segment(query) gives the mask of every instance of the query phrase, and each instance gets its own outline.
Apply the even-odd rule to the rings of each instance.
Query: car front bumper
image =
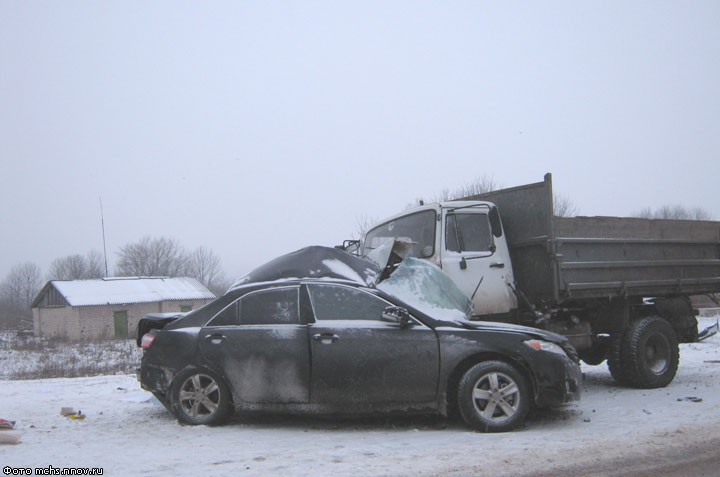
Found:
[[[581,396],[582,373],[579,364],[566,357],[558,356],[554,356],[542,360],[541,364],[537,366],[535,375],[536,381],[536,391],[535,402],[538,407],[544,407],[562,404],[579,400]]]

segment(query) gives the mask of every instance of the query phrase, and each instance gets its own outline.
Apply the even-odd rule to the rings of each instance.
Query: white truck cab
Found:
[[[517,309],[517,301],[513,288],[514,281],[511,260],[497,208],[492,203],[480,201],[453,201],[421,206],[394,216],[367,232],[361,254],[366,255],[389,240],[400,240],[410,245],[408,255],[429,260],[442,268],[473,302],[473,316],[500,321],[507,321]]]

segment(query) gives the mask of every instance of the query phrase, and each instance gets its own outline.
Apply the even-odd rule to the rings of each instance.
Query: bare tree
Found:
[[[453,190],[446,188],[433,196],[429,197],[427,201],[421,198],[417,199],[417,203],[423,202],[426,203],[435,203],[471,197],[496,190],[502,187],[492,176],[487,175],[479,176],[465,184]],[[414,203],[412,206],[418,205]]]
[[[414,202],[406,204],[405,209],[410,209],[422,204],[430,204],[466,198],[470,198],[477,195],[496,190],[502,187],[492,176],[485,175],[479,176],[465,184],[453,190],[445,188],[438,193],[427,198],[422,197],[418,197]]]
[[[484,175],[478,177],[457,189],[453,193],[449,194],[450,199],[457,199],[467,197],[471,197],[496,190],[502,187],[492,176]]]
[[[224,273],[221,268],[219,259],[211,250],[201,246],[188,254],[186,272],[187,276],[194,277],[217,295],[223,293],[227,288],[227,281]]]
[[[104,276],[104,269],[100,253],[96,251],[92,251],[84,256],[79,254],[71,255],[61,258],[56,259],[52,262],[48,276],[48,280],[71,280],[101,278]]]
[[[183,248],[176,240],[164,237],[154,239],[148,236],[135,243],[128,244],[120,248],[116,271],[118,276],[167,276],[172,277],[181,276],[186,273],[188,260]]]
[[[708,211],[700,207],[689,208],[679,205],[665,205],[653,210],[652,208],[648,207],[632,214],[633,216],[641,218],[663,219],[686,220],[711,220],[712,216]]]
[[[553,215],[560,217],[569,217],[576,216],[578,212],[578,208],[566,197],[556,193],[553,193]]]
[[[86,274],[86,266],[85,259],[82,255],[76,254],[56,259],[52,262],[47,276],[49,280],[72,280],[84,278]]]
[[[367,231],[371,229],[375,225],[379,222],[379,220],[364,214],[356,218],[356,225],[357,227],[355,233],[352,235],[353,239],[359,240],[363,239]]]
[[[37,265],[31,262],[27,262],[12,267],[8,275],[0,285],[0,326],[6,329],[19,328],[32,328],[32,314],[31,305],[34,298],[42,286],[41,271]]]
[[[92,250],[86,254],[87,268],[87,274],[88,278],[102,278],[106,276],[106,272],[105,261],[103,256],[98,250]]]

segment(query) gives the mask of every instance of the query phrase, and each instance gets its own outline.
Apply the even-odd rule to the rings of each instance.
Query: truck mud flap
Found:
[[[719,323],[717,320],[716,323],[713,325],[706,327],[703,331],[699,333],[698,337],[698,341],[701,341],[706,339],[717,334],[719,330]]]

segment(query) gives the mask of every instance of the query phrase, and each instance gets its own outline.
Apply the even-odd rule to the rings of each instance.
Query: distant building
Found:
[[[135,337],[139,320],[148,313],[186,312],[197,308],[214,299],[215,295],[197,280],[193,278],[132,277],[86,280],[50,281],[45,284],[32,303],[34,330],[36,336],[65,338],[73,340],[113,339],[126,339]]]

